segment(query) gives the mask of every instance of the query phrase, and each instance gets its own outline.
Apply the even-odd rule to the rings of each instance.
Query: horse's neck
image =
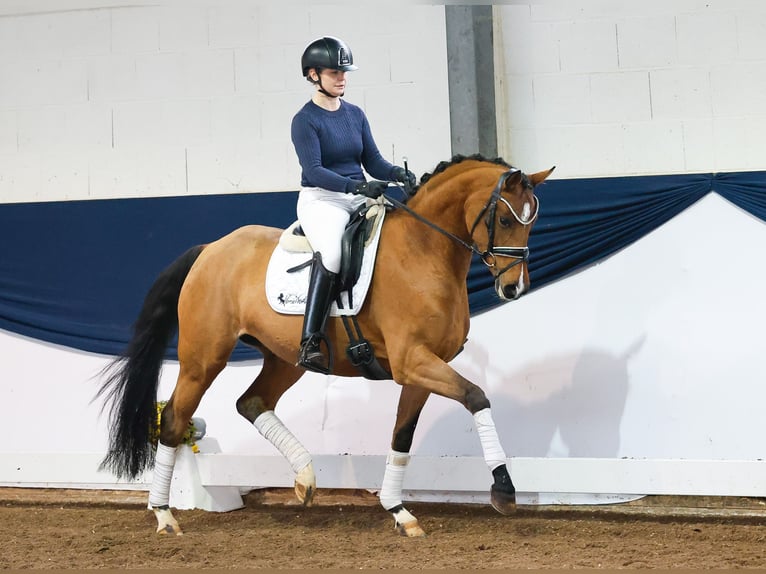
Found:
[[[466,223],[465,207],[463,201],[447,201],[442,197],[436,197],[436,193],[422,196],[415,196],[407,206],[429,223],[421,221],[402,210],[398,210],[398,223],[402,225],[402,230],[398,235],[402,237],[411,250],[417,253],[422,253],[428,257],[436,255],[439,261],[450,265],[455,271],[468,273],[472,254],[467,247],[456,239],[470,245],[472,241]]]
[[[419,215],[436,226],[468,243],[471,242],[469,229],[466,222],[465,203],[465,198],[444,194],[439,194],[437,189],[428,194],[417,195],[411,200],[408,206]]]

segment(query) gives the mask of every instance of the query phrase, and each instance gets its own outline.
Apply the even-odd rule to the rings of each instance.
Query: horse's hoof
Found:
[[[163,526],[158,526],[157,530],[157,534],[162,535],[170,534],[174,534],[178,536],[182,536],[183,534],[182,530],[176,525],[175,528],[172,524],[167,524]]]
[[[398,533],[403,536],[408,537],[425,537],[426,535],[425,531],[420,527],[417,520],[413,520],[405,523],[400,523],[396,522],[395,527]]]
[[[491,505],[496,511],[503,515],[510,515],[514,513],[516,509],[516,501],[515,492],[508,493],[498,489],[493,485],[491,489]]]
[[[158,522],[157,533],[161,535],[172,534],[179,536],[184,535],[179,525],[168,508],[159,509],[155,508],[153,510]]]
[[[301,485],[296,483],[295,487],[296,495],[298,499],[304,507],[308,507],[312,506],[313,502],[313,498],[316,490],[314,487]]]
[[[310,463],[296,475],[294,486],[296,497],[303,506],[308,507],[312,505],[314,495],[316,491],[316,478],[314,473],[312,464]]]

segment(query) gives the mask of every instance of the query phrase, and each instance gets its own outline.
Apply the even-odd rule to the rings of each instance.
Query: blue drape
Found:
[[[0,328],[25,336],[86,351],[114,355],[123,351],[144,296],[159,272],[188,247],[213,240],[244,224],[257,223],[285,227],[295,219],[296,192],[14,204],[0,204]],[[766,171],[755,172],[551,180],[539,187],[540,215],[529,242],[531,289],[537,289],[613,254],[674,217],[713,190],[730,202],[766,222]],[[482,263],[475,259],[467,280],[472,314],[486,311],[502,303],[494,293],[493,280]],[[240,344],[232,357],[236,361],[258,356],[255,351]]]
[[[297,192],[59,202],[0,205],[0,240],[3,247],[0,259],[0,328],[37,339],[86,351],[114,355],[124,350],[145,295],[158,274],[189,247],[214,240],[241,226],[253,223],[285,227],[294,221]],[[235,350],[234,359],[258,357],[257,352],[242,345]],[[167,356],[175,358],[175,344]]]

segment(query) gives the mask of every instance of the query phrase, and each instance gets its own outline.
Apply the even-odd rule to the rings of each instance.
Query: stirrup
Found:
[[[298,365],[312,371],[327,375],[332,369],[331,360],[326,360],[325,356],[321,351],[320,344],[323,339],[327,343],[326,338],[321,334],[317,333],[312,335],[302,343],[299,353]]]

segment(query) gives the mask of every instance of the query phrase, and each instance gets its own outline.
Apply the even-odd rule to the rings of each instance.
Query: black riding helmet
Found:
[[[305,48],[301,61],[303,77],[307,77],[309,69],[313,68],[322,69],[326,68],[335,70],[350,71],[356,70],[357,66],[353,65],[353,56],[351,51],[347,44],[341,40],[335,37],[325,36],[314,41]]]

